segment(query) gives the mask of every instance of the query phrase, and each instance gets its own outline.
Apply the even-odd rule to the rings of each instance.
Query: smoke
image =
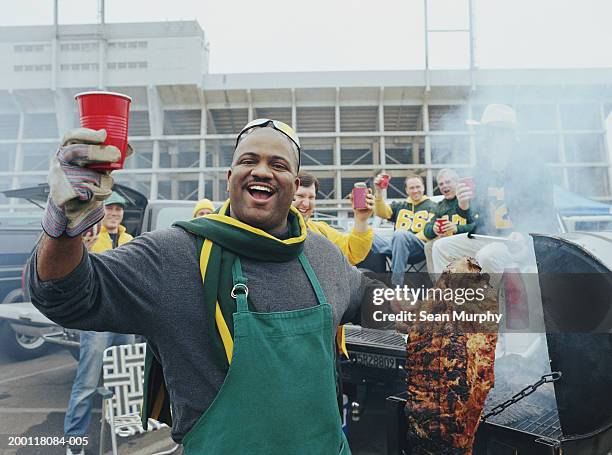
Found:
[[[472,202],[472,210],[479,212],[491,210],[494,212],[480,217],[481,221],[487,220],[488,227],[480,227],[481,234],[505,236],[514,231],[522,233],[527,242],[524,254],[513,266],[525,272],[537,272],[536,259],[530,233],[558,234],[557,211],[554,195],[557,186],[586,197],[602,197],[610,194],[607,168],[603,173],[596,168],[582,167],[581,162],[607,162],[607,148],[600,131],[606,126],[602,124],[601,100],[577,93],[577,98],[571,102],[561,101],[564,88],[558,87],[559,95],[555,101],[534,98],[534,93],[478,88],[472,99],[472,119],[479,120],[488,103],[508,104],[514,108],[517,116],[516,130],[494,131],[482,126],[468,127],[459,123],[457,118],[470,118],[467,107],[450,109],[440,117],[437,128],[448,134],[457,133],[455,147],[445,161],[453,164],[460,175],[474,177],[477,195]],[[521,274],[528,297],[529,319],[530,329],[517,333],[501,331],[496,352],[495,375],[496,383],[487,400],[488,410],[506,400],[550,371],[550,361],[545,331],[541,293],[537,273]],[[530,412],[535,415],[557,407],[553,386],[548,383],[523,403],[499,416],[498,423],[510,424],[514,421],[525,420]],[[441,151],[436,149],[437,142],[432,140],[433,162]],[[508,310],[502,297],[500,306],[506,314]],[[495,193],[495,188],[503,189],[503,193]],[[473,159],[475,166],[468,165]]]

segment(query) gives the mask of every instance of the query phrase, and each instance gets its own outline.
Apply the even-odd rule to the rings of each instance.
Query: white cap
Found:
[[[511,106],[500,104],[488,104],[483,112],[480,122],[475,120],[467,120],[466,124],[471,125],[494,126],[498,127],[513,128],[517,128],[517,122],[515,110]]]

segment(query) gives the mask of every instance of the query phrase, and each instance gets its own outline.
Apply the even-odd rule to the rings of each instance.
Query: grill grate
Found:
[[[347,325],[345,328],[346,339],[347,343],[352,343],[377,347],[395,349],[399,348],[405,350],[406,346],[406,342],[403,336],[393,331],[389,331],[374,329],[370,329]]]
[[[561,428],[558,413],[556,409],[551,409],[537,416],[533,416],[523,420],[511,426],[515,429],[533,434],[535,435],[547,437],[553,439],[560,439],[563,434]]]

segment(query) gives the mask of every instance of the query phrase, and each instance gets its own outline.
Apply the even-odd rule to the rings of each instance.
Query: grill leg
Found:
[[[407,434],[405,410],[406,398],[401,395],[399,396],[389,396],[386,400],[386,421],[387,437],[387,455],[408,454]]]

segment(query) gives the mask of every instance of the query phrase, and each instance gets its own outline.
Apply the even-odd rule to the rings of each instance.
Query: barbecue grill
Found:
[[[495,371],[496,379],[495,387],[489,395],[483,415],[492,414],[479,426],[473,453],[477,455],[612,455],[612,333],[608,329],[612,314],[612,232],[604,233],[575,233],[559,236],[533,235],[537,261],[545,324],[547,333],[542,335],[541,353],[546,369],[533,368],[529,359],[517,355],[496,359]],[[388,454],[410,454],[406,434],[404,407],[406,400],[405,394],[397,394],[387,399]],[[561,294],[554,287],[556,279],[547,279],[546,274],[583,273],[596,288],[608,292],[589,292],[587,301],[578,288]],[[596,314],[592,321],[585,322],[592,327],[590,332],[574,333],[559,330],[559,321],[562,327],[565,309],[578,305],[588,314]],[[500,403],[512,398],[517,402],[497,413]],[[542,383],[536,388],[528,386],[534,382]],[[524,396],[515,395],[525,387]]]

